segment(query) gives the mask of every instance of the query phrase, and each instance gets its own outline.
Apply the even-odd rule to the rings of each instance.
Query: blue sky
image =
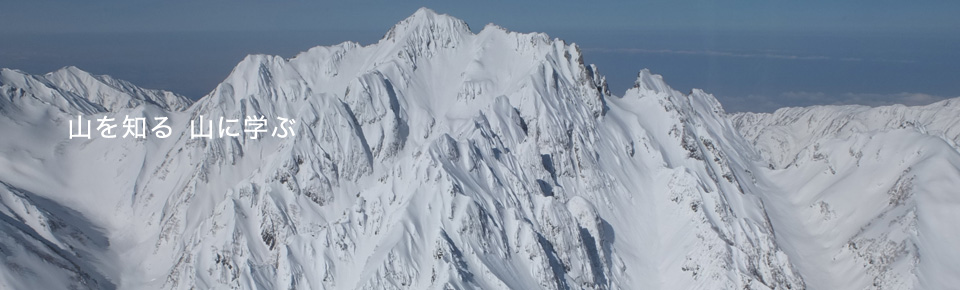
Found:
[[[417,8],[425,6],[480,25],[491,22],[517,30],[612,29],[730,29],[771,30],[947,30],[956,32],[960,27],[957,14],[960,10],[960,2],[947,0],[895,1],[885,0],[859,1],[832,1],[818,0],[796,1],[773,0],[769,1],[749,0],[707,1],[675,0],[640,1],[342,1],[311,1],[289,0],[267,1],[231,0],[109,0],[93,1],[35,0],[31,1],[5,1],[0,28],[4,31],[35,31],[54,32],[77,31],[116,31],[133,32],[156,31],[248,31],[252,30],[333,29],[381,30],[410,14]]]
[[[875,105],[903,102],[917,105],[960,94],[960,1],[685,1],[496,1],[492,2],[436,1],[409,2],[383,1],[322,2],[318,1],[183,1],[179,0],[85,1],[3,1],[0,19],[0,67],[16,68],[38,74],[71,64],[94,73],[108,74],[148,87],[168,89],[196,98],[211,90],[246,53],[263,53],[291,56],[310,47],[350,40],[373,43],[394,24],[423,6],[463,19],[476,30],[491,22],[516,31],[539,31],[582,45],[587,62],[596,63],[609,80],[617,95],[630,86],[638,71],[644,67],[663,75],[673,87],[685,91],[695,87],[715,94],[729,111],[769,111],[782,106],[855,103]]]

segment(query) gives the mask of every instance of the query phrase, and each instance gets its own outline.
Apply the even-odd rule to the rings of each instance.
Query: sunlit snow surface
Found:
[[[122,81],[69,68],[41,76],[3,69],[0,83],[0,289],[102,288],[145,289],[233,288],[300,289],[441,289],[445,288],[526,289],[816,289],[909,288],[946,289],[960,284],[960,213],[960,157],[957,150],[960,107],[954,99],[924,107],[821,107],[780,110],[774,114],[725,114],[714,97],[697,89],[686,95],[669,88],[659,76],[641,70],[635,87],[622,96],[611,95],[596,67],[583,64],[578,46],[540,34],[518,34],[490,24],[475,35],[461,21],[423,8],[391,29],[380,42],[367,46],[350,43],[312,49],[291,59],[261,55],[249,56],[212,92],[195,103],[173,93],[143,89]],[[176,134],[166,139],[68,139],[68,121],[80,114],[93,117],[115,116],[169,117]],[[242,117],[250,114],[297,119],[296,138],[189,138],[189,121],[197,118]]]

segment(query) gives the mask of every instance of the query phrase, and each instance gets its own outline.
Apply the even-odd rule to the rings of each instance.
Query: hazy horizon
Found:
[[[540,32],[580,45],[586,62],[597,64],[615,94],[620,95],[632,85],[638,71],[645,68],[663,76],[669,85],[684,92],[697,87],[717,96],[727,111],[772,111],[779,107],[839,104],[883,105],[897,103],[920,105],[960,95],[960,82],[956,81],[956,67],[960,67],[960,36],[949,21],[933,17],[955,8],[947,4],[927,20],[931,25],[910,24],[904,17],[887,19],[892,23],[871,28],[875,20],[841,15],[829,17],[810,12],[785,17],[780,22],[766,15],[753,26],[729,19],[741,12],[719,11],[713,20],[690,24],[664,23],[665,17],[640,13],[646,19],[626,20],[596,19],[593,24],[570,27],[552,16],[540,23],[509,18],[513,13],[469,12],[462,6],[436,10],[465,20],[476,33],[490,22],[518,32]],[[338,27],[325,26],[321,29],[293,28],[297,23],[270,25],[261,24],[235,27],[229,32],[222,26],[201,23],[193,30],[161,21],[119,29],[129,11],[109,11],[101,24],[68,26],[79,19],[59,19],[63,27],[44,25],[18,30],[9,26],[0,30],[0,67],[18,69],[34,74],[43,74],[65,66],[75,66],[95,74],[106,74],[144,87],[168,90],[196,99],[211,91],[246,54],[271,54],[289,58],[311,47],[353,41],[366,45],[376,42],[391,26],[414,12],[415,7],[392,19],[376,19],[370,23],[353,21]],[[804,25],[786,22],[805,17],[820,18],[825,23]],[[591,15],[594,11],[574,11],[569,8],[556,8],[559,13]],[[785,12],[769,7],[753,11],[772,14]],[[355,15],[371,14],[360,10],[341,8]],[[392,17],[400,11],[373,10]],[[242,2],[240,6],[258,6],[257,2]],[[283,18],[273,13],[263,17],[277,19]],[[305,18],[300,14],[292,14],[292,18]],[[157,13],[177,13],[167,9]],[[45,3],[63,4],[56,1],[41,1]]]

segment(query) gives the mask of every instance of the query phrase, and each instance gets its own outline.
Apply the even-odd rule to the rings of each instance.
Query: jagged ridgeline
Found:
[[[773,114],[726,114],[714,97],[697,89],[686,95],[670,88],[659,76],[642,69],[634,87],[621,96],[612,95],[597,67],[585,64],[578,46],[537,33],[524,34],[489,25],[474,33],[460,20],[422,8],[389,30],[379,42],[365,46],[352,42],[313,48],[290,59],[263,55],[248,55],[216,89],[194,103],[171,92],[144,89],[106,76],[94,76],[73,67],[38,76],[4,68],[0,78],[0,289],[223,289],[814,289],[911,288],[948,289],[960,284],[960,230],[954,223],[960,219],[959,103],[954,99],[923,107],[825,107],[786,109]],[[89,118],[113,117],[167,118],[174,133],[169,138],[68,138],[68,123],[79,115]],[[250,138],[245,134],[216,138],[190,138],[190,120],[251,116],[297,120],[290,138]]]

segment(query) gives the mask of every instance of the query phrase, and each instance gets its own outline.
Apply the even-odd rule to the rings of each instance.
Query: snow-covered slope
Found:
[[[804,193],[823,189],[797,180],[782,180],[782,171],[767,168],[770,153],[758,154],[740,115],[735,127],[714,97],[697,89],[686,95],[673,90],[657,75],[641,70],[635,87],[622,96],[612,96],[596,67],[584,64],[578,46],[540,34],[520,34],[490,24],[475,34],[459,19],[422,9],[393,27],[378,43],[365,46],[353,43],[311,49],[290,59],[263,55],[249,55],[208,95],[192,104],[168,92],[145,90],[105,76],[95,77],[72,67],[40,77],[5,69],[0,84],[0,132],[5,136],[0,143],[0,288],[157,288],[438,289],[442,288],[583,289],[801,289],[812,285],[826,290],[848,285],[818,271],[824,260],[808,244],[834,245],[834,236],[818,236],[808,224],[790,223],[793,216],[818,217],[784,198],[795,183],[809,188]],[[121,116],[167,117],[174,133],[167,139],[67,139],[68,122],[79,114],[89,117]],[[934,267],[945,260],[926,257],[924,245],[936,250],[955,235],[944,222],[923,224],[951,237],[936,240],[907,232],[910,228],[877,223],[859,235],[865,250],[881,234],[889,240],[914,242],[907,255],[918,260],[916,285],[935,287],[949,281],[956,268]],[[190,139],[189,120],[255,116],[293,118],[295,136],[252,139],[248,136]],[[946,208],[957,207],[952,194],[932,188],[903,199],[887,217],[905,216],[919,221],[945,212],[918,206],[939,199]],[[928,148],[925,155],[902,157],[908,162],[945,166],[954,161],[924,162],[957,153],[954,147],[904,142],[904,148]],[[953,182],[960,174],[943,169],[934,174],[918,164],[915,182]],[[881,279],[910,265],[902,263],[860,271],[860,277]],[[851,191],[843,199],[877,195],[872,191]],[[751,128],[773,127],[757,115]],[[816,166],[806,166],[801,172],[815,178]],[[898,148],[876,149],[900,157]],[[873,218],[877,213],[854,214],[858,218]]]
[[[777,234],[778,242],[790,256],[810,287],[818,289],[949,289],[960,285],[960,254],[955,245],[960,244],[960,230],[955,223],[960,220],[960,153],[956,142],[960,140],[960,106],[957,98],[918,107],[893,106],[873,108],[858,106],[791,108],[781,109],[772,114],[740,113],[732,118],[745,137],[753,142],[769,163],[768,176],[769,190],[763,195]]]

